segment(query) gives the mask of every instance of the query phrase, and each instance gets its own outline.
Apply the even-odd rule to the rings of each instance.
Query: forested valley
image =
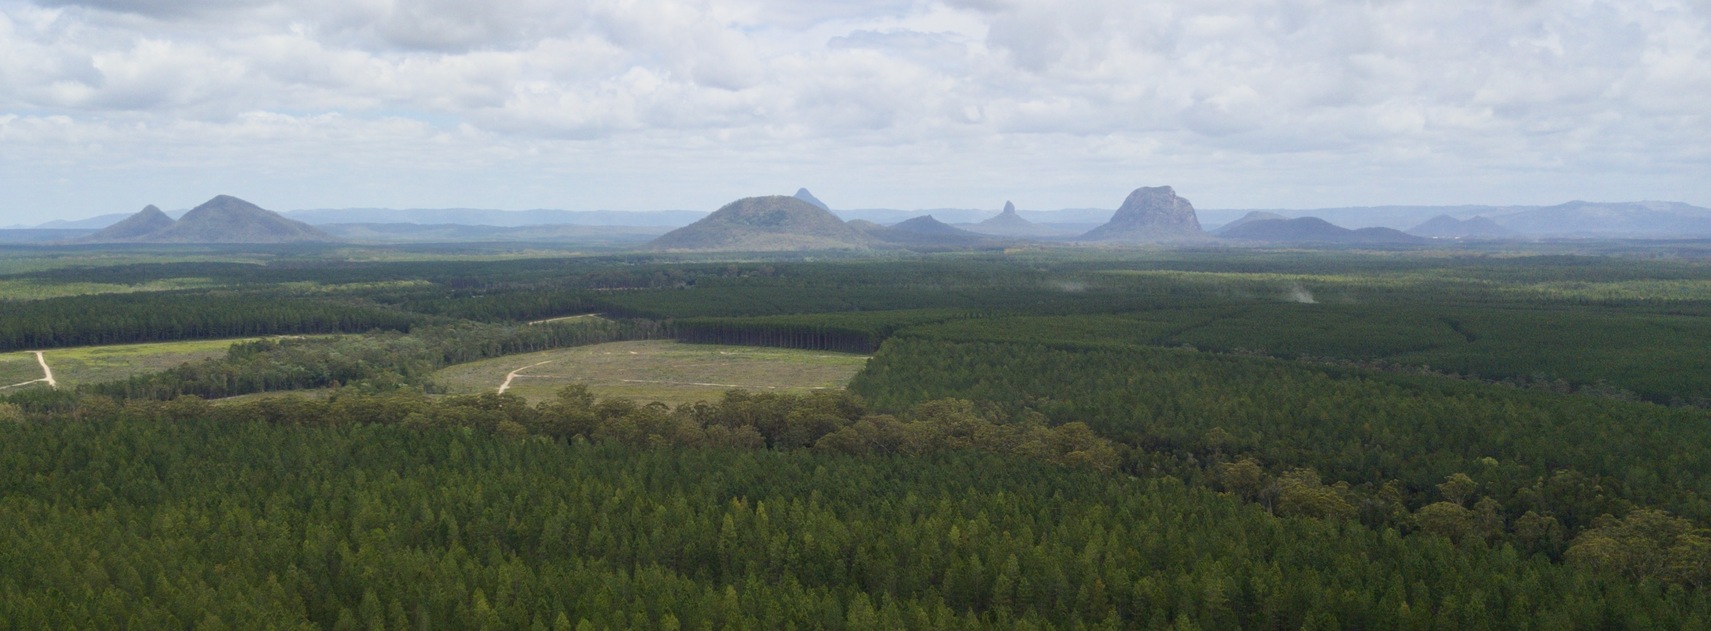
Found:
[[[0,628],[981,629],[1684,629],[1711,627],[1711,274],[1707,259],[1641,249],[1589,254],[1544,247],[1520,251],[1021,250],[851,259],[779,256],[724,260],[633,255],[356,260],[323,250],[194,262],[155,250],[106,266],[0,251],[0,351],[21,358],[0,369]],[[456,393],[434,376],[443,368],[526,353],[639,340],[807,349],[870,356],[846,389],[795,393],[737,390],[703,402],[669,405],[567,385],[550,397]],[[33,375],[39,354],[110,345],[232,339],[224,353],[115,379],[54,385]]]

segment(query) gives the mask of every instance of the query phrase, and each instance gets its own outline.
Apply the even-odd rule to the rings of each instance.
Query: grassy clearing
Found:
[[[757,391],[806,393],[814,389],[843,388],[865,364],[866,356],[844,353],[738,346],[687,344],[670,341],[641,341],[611,343],[509,356],[449,367],[434,374],[434,381],[455,393],[494,392],[512,372],[521,369],[507,391],[537,401],[552,397],[559,388],[574,383],[586,383],[597,395],[676,404],[718,399],[727,389],[742,388]]]
[[[287,288],[298,294],[348,294],[382,290],[431,287],[433,283],[423,280],[398,280],[394,281],[360,282],[350,283],[325,284],[315,281],[306,281],[278,283],[278,287]]]
[[[86,384],[120,380],[136,375],[167,370],[186,363],[225,356],[232,344],[257,338],[202,340],[53,349],[45,351],[45,358],[54,371],[60,387],[65,388]],[[31,353],[12,353],[0,357],[24,357],[33,368],[35,362]],[[37,368],[35,378],[41,377]]]
[[[274,391],[246,394],[210,400],[214,405],[224,405],[251,402],[269,399],[292,398],[292,397],[319,400],[327,399],[336,391],[329,388],[319,388],[315,389]]]
[[[270,259],[261,256],[245,254],[201,254],[190,252],[164,252],[156,254],[137,252],[108,252],[86,249],[50,250],[29,249],[20,251],[0,247],[0,275],[22,274],[71,267],[99,267],[149,263],[208,262],[263,263]]]
[[[537,325],[555,322],[574,320],[590,319],[595,320],[605,320],[597,314],[582,314],[580,315],[575,315],[558,317],[532,321],[527,323],[531,325]]]
[[[0,353],[0,388],[43,378],[42,372],[33,354],[26,352]],[[17,389],[11,388],[0,392]]]
[[[174,278],[138,284],[84,283],[62,283],[32,279],[0,279],[0,301],[24,301],[84,295],[143,292],[212,287],[217,285],[209,278]]]

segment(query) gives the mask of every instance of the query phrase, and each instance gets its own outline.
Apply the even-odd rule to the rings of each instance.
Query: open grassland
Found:
[[[232,344],[257,338],[200,340],[157,343],[117,345],[53,349],[45,351],[45,358],[62,388],[80,385],[121,380],[140,374],[163,371],[187,363],[225,356]],[[5,358],[20,358],[36,373],[34,378],[40,378],[40,372],[31,353],[24,352],[0,355]],[[0,371],[6,371],[9,364],[0,364]]]
[[[33,354],[26,352],[0,353],[0,392],[13,389],[8,386],[29,387],[33,386],[22,385],[42,378],[43,374]]]
[[[81,282],[64,283],[33,279],[0,279],[0,301],[38,300],[70,296],[157,291],[211,287],[216,285],[210,278],[173,278],[133,284]]]
[[[675,404],[718,399],[725,391],[739,387],[753,391],[802,393],[817,389],[843,388],[865,364],[866,356],[822,351],[679,343],[668,341],[636,341],[601,344],[502,357],[449,367],[434,374],[433,380],[454,393],[494,392],[510,377],[508,392],[537,401],[552,397],[564,385],[586,383],[596,395]]]
[[[25,250],[8,250],[0,247],[0,275],[24,274],[66,268],[101,267],[143,264],[183,263],[263,263],[270,258],[252,253],[236,253],[222,254],[179,252],[165,252],[155,253],[82,249],[48,250],[29,249]]]

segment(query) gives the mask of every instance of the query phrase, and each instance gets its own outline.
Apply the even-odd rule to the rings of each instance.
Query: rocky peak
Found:
[[[823,202],[817,198],[805,188],[799,188],[799,190],[792,196],[797,199],[806,202],[823,210],[829,210],[829,207]]]
[[[1138,188],[1130,194],[1108,223],[1089,232],[1082,238],[1090,240],[1135,241],[1165,241],[1201,238],[1204,234],[1190,201],[1177,195],[1170,186]]]

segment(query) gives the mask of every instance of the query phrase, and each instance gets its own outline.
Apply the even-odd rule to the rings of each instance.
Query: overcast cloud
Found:
[[[738,196],[790,193],[802,185],[837,207],[997,207],[1010,198],[1023,208],[1115,207],[1134,186],[1170,184],[1200,207],[1292,207],[1664,199],[1711,204],[1711,0],[1545,0],[1202,0],[1175,2],[1120,0],[842,0],[302,0],[0,0],[0,224],[133,211],[148,203],[179,209],[227,192],[275,209],[348,206],[710,210]]]

